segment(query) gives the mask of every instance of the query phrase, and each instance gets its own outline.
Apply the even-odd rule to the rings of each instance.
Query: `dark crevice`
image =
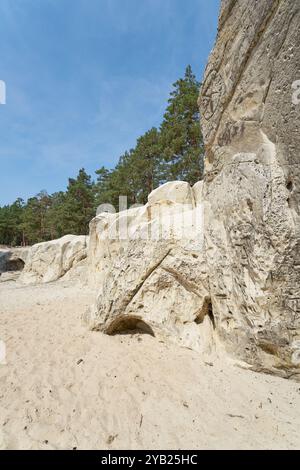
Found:
[[[208,316],[212,324],[214,330],[215,328],[216,330],[216,324],[214,315],[213,310],[212,303],[210,298],[206,298],[203,306],[200,312],[194,320],[196,324],[202,324],[204,320],[205,317]]]
[[[210,319],[213,326],[213,329],[217,328],[216,327],[215,318],[213,313],[213,309],[211,301],[210,301],[208,305],[208,310],[207,314]]]
[[[12,272],[10,271],[22,271],[24,268],[25,264],[23,260],[19,259],[15,259],[11,260],[8,260],[6,263],[6,267],[5,265],[6,271]]]
[[[123,316],[120,318],[118,318],[111,323],[106,332],[110,336],[117,335],[124,334],[122,335],[131,334],[129,335],[136,334],[146,334],[150,335],[154,337],[154,333],[151,327],[145,322],[138,317],[130,316]]]

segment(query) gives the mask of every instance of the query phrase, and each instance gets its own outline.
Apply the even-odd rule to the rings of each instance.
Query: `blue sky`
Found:
[[[183,75],[186,64],[191,64],[198,78],[202,77],[209,53],[213,45],[216,34],[219,0],[0,0],[0,80],[5,81],[7,89],[7,104],[0,107],[0,205],[11,203],[18,197],[26,199],[45,188],[49,193],[66,188],[68,177],[74,177],[82,166],[94,177],[94,171],[103,165],[112,168],[122,153],[133,146],[137,138],[148,129],[160,123],[173,82]]]

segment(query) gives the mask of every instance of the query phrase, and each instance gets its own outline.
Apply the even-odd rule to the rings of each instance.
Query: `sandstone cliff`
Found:
[[[206,70],[199,100],[206,151],[205,178],[192,188],[185,182],[169,182],[150,194],[147,205],[116,214],[101,213],[91,222],[89,248],[86,237],[65,237],[60,240],[36,245],[31,249],[20,281],[27,283],[50,282],[63,276],[83,278],[87,272],[81,262],[87,255],[88,281],[98,292],[97,300],[83,317],[90,328],[112,334],[134,329],[143,330],[161,339],[166,339],[202,352],[209,352],[222,345],[231,356],[247,363],[255,369],[295,378],[300,378],[300,245],[299,192],[300,187],[299,140],[300,101],[295,94],[295,82],[300,79],[300,49],[299,45],[300,3],[293,0],[222,0],[218,36]]]
[[[217,331],[228,351],[252,364],[257,369],[265,369],[287,376],[300,375],[300,226],[299,211],[300,191],[299,148],[300,105],[293,97],[293,83],[300,78],[300,2],[292,0],[223,0],[217,40],[206,70],[200,98],[202,126],[206,147],[206,172],[204,186],[205,212],[205,242],[209,287]]]
[[[206,70],[200,98],[203,134],[206,146],[205,180],[194,187],[192,198],[186,183],[172,183],[167,187],[160,188],[150,196],[146,207],[115,215],[102,214],[91,223],[90,270],[97,279],[100,293],[96,304],[85,317],[91,327],[109,333],[134,327],[141,327],[158,336],[168,337],[182,344],[202,351],[218,340],[234,358],[243,360],[256,369],[296,378],[300,373],[300,281],[299,164],[299,106],[293,98],[293,83],[300,78],[300,53],[299,42],[300,4],[291,0],[224,0],[222,3],[217,40]],[[201,227],[176,219],[176,228],[185,227],[188,235],[181,239],[173,234],[162,241],[144,240],[141,234],[156,225],[161,234],[169,227],[165,217],[185,212],[183,205],[187,202],[203,210],[204,218]],[[110,234],[125,218],[135,237],[112,241]]]

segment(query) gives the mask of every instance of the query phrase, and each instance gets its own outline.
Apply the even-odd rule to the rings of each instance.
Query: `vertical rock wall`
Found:
[[[206,146],[206,170],[204,186],[205,212],[205,240],[212,304],[218,333],[225,343],[228,351],[249,362],[257,369],[265,369],[286,376],[300,376],[300,172],[300,94],[295,90],[300,79],[300,0],[222,0],[217,40],[206,70],[200,97],[200,107],[203,133]]]

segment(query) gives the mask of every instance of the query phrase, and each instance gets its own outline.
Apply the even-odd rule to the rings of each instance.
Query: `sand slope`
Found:
[[[182,449],[186,448],[203,449],[227,448],[238,449],[300,448],[300,385],[294,382],[254,373],[235,367],[225,360],[215,359],[209,362],[194,352],[158,342],[155,338],[143,335],[127,335],[108,337],[96,332],[89,332],[81,325],[80,318],[82,313],[91,302],[92,291],[59,282],[37,287],[18,287],[12,282],[0,284],[0,338],[7,343],[7,365],[0,365],[0,447],[16,449],[137,449]]]

